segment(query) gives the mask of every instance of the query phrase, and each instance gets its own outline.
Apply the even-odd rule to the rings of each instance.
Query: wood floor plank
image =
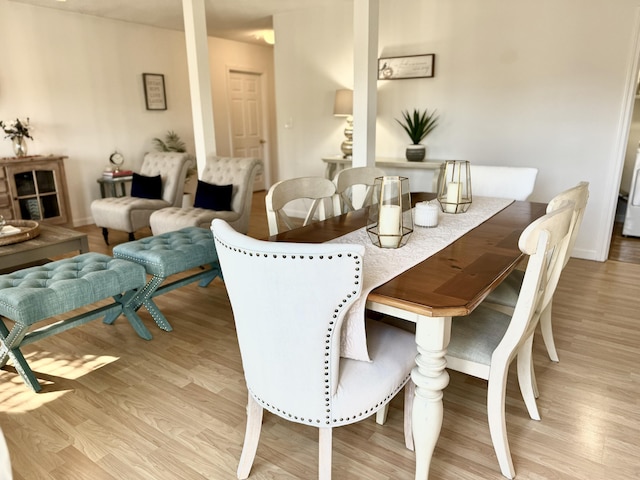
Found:
[[[0,371],[0,425],[5,433],[12,460],[15,480],[61,479],[175,480],[234,479],[244,435],[246,392],[232,314],[222,280],[217,279],[205,288],[190,284],[155,299],[174,329],[171,333],[160,330],[143,307],[139,314],[155,338],[148,342],[138,337],[124,317],[109,326],[98,320],[27,346],[24,351],[39,380],[45,384],[41,394],[33,394],[21,381],[11,364]],[[640,257],[637,264],[611,260],[603,263],[571,259],[560,280],[553,307],[555,337],[560,363],[550,362],[538,332],[534,344],[534,361],[540,394],[541,421],[530,420],[522,400],[513,367],[508,378],[506,410],[508,433],[518,480],[640,479],[640,374],[637,369],[640,347],[639,311]],[[486,416],[486,382],[450,371],[450,383],[444,394],[444,421],[431,466],[431,478],[441,480],[471,480],[502,479],[492,447]],[[362,480],[413,479],[415,455],[404,447],[402,397],[393,400],[387,423],[381,427],[372,419],[334,430],[333,478]],[[318,430],[266,414],[251,480],[312,479],[317,475]],[[264,191],[254,194],[250,234],[260,239],[269,234],[264,209]],[[99,228],[86,225],[91,250],[109,254],[114,245],[127,241],[126,235],[113,231],[111,247],[105,246]]]

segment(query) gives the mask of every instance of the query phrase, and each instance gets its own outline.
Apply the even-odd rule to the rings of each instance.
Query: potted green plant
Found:
[[[163,152],[186,152],[186,145],[175,131],[170,130],[165,134],[164,139],[156,137],[152,140],[156,150]],[[183,194],[183,206],[192,206],[193,204],[192,197],[197,186],[197,166],[188,167]]]
[[[434,109],[430,114],[426,108],[423,112],[415,108],[412,113],[406,111],[402,111],[403,121],[396,119],[408,135],[412,143],[406,148],[406,157],[408,161],[421,161],[425,158],[426,152],[426,146],[420,143],[438,125],[438,117]]]

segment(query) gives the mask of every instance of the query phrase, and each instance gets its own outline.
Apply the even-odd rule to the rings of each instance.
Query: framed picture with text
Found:
[[[145,97],[146,107],[147,110],[167,110],[166,96],[164,78],[164,74],[159,74],[143,73],[143,81]]]
[[[415,78],[427,78],[434,77],[435,69],[435,54],[425,54],[420,55],[378,58],[378,80],[408,79]]]

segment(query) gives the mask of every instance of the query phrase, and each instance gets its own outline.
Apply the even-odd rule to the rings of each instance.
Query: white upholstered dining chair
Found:
[[[481,196],[507,198],[523,201],[527,200],[534,190],[538,169],[533,167],[492,166],[478,165],[471,163],[470,169],[472,192],[472,196]]]
[[[291,179],[283,180],[272,185],[265,198],[266,212],[270,235],[274,235],[280,232],[282,228],[291,229],[297,225],[286,212],[285,207],[290,206],[295,200],[299,209],[305,201],[310,203],[304,210],[302,225],[306,225],[312,222],[316,216],[319,221],[334,216],[333,205],[333,197],[335,193],[335,186],[333,182],[323,177],[299,177]]]
[[[480,305],[470,315],[453,319],[451,337],[446,356],[447,368],[487,380],[487,415],[492,442],[503,476],[513,478],[515,473],[507,436],[505,409],[507,376],[511,362],[517,355],[517,371],[519,384],[530,418],[540,420],[533,389],[531,354],[534,331],[540,316],[550,300],[548,293],[554,290],[561,271],[565,251],[569,243],[573,206],[570,202],[565,202],[562,207],[540,218],[529,225],[521,235],[519,241],[519,249],[528,256],[528,262],[518,300],[512,315]]]
[[[236,232],[224,220],[214,219],[211,227],[226,287],[232,307],[248,393],[246,435],[237,473],[239,479],[248,478],[257,451],[264,409],[287,420],[319,429],[319,480],[331,479],[332,429],[364,420],[385,406],[410,380],[410,373],[415,364],[415,341],[412,333],[378,322],[367,323],[367,341],[372,362],[340,358],[340,341],[343,319],[351,304],[361,295],[363,272],[366,261],[363,246],[343,244],[311,244],[260,241]],[[405,415],[411,415],[411,409],[405,407]]]
[[[547,205],[547,214],[559,208],[566,201],[573,202],[574,210],[571,227],[569,244],[563,260],[563,269],[569,261],[578,234],[589,197],[589,183],[583,181],[575,186],[556,195]],[[512,313],[518,298],[524,275],[523,270],[515,270],[485,299],[484,304],[501,309],[507,313]],[[559,361],[552,328],[552,299],[542,313],[540,319],[540,326],[544,342],[550,359],[555,362]]]
[[[335,214],[347,213],[371,204],[373,193],[373,186],[376,178],[385,176],[385,171],[377,167],[353,167],[341,170],[336,174],[333,180],[336,188],[334,199],[334,210]],[[364,186],[362,201],[355,203],[354,188],[359,185]]]

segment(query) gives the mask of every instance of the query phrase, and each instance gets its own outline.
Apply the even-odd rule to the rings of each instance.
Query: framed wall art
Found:
[[[408,79],[415,78],[427,78],[434,77],[435,69],[435,54],[425,54],[421,55],[379,58],[378,60],[378,80]]]
[[[164,78],[164,74],[159,74],[143,73],[143,82],[145,95],[146,109],[149,110],[167,110],[166,96]]]

